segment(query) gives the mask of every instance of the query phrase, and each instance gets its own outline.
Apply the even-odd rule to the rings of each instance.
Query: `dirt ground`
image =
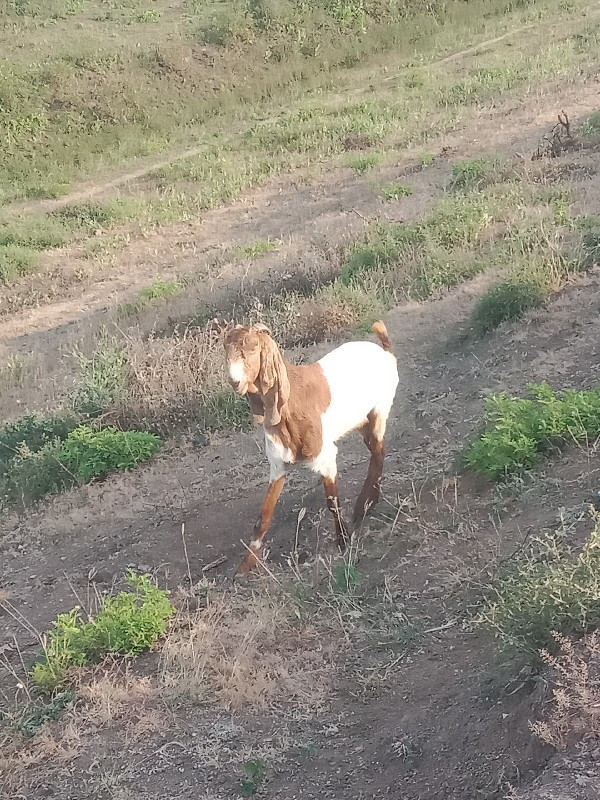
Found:
[[[373,599],[389,595],[396,618],[393,637],[343,635],[310,643],[316,670],[324,688],[318,700],[292,703],[283,699],[266,710],[231,712],[217,704],[152,705],[155,723],[131,728],[122,720],[105,727],[91,725],[65,741],[49,772],[47,760],[32,763],[15,798],[152,800],[165,797],[222,800],[238,797],[243,754],[257,754],[267,763],[267,777],[258,794],[276,800],[384,800],[490,800],[513,795],[524,800],[582,800],[600,796],[600,776],[586,763],[578,770],[588,783],[573,784],[561,761],[527,794],[553,752],[533,738],[527,723],[539,713],[542,689],[522,666],[502,659],[493,639],[467,625],[471,599],[490,570],[523,546],[529,536],[564,525],[577,537],[590,530],[588,508],[600,486],[597,442],[544,465],[523,485],[502,493],[484,481],[456,473],[454,456],[480,424],[484,396],[491,391],[522,392],[528,384],[545,380],[559,387],[587,388],[596,384],[600,359],[600,271],[588,273],[549,300],[545,308],[478,341],[471,336],[466,323],[476,300],[495,279],[490,273],[429,302],[404,304],[386,318],[398,357],[401,382],[388,433],[384,501],[358,534],[362,601],[357,613],[367,618]],[[231,577],[261,500],[266,474],[259,433],[215,436],[205,448],[180,440],[143,469],[69,492],[6,524],[1,541],[0,588],[34,629],[43,630],[93,585],[108,590],[128,566],[151,571],[172,589],[201,579],[203,567],[223,558],[224,563],[208,573],[218,586],[244,601],[252,596],[252,585],[232,587]],[[283,251],[261,260],[253,284],[309,261],[319,240],[334,246],[383,210],[367,180],[332,172],[316,183],[281,179],[194,224],[165,229],[131,245],[123,266],[109,267],[101,282],[74,286],[39,307],[6,312],[0,321],[0,347],[6,353],[36,350],[46,359],[54,359],[158,271],[194,269],[229,247],[271,237],[284,241]],[[392,219],[421,217],[442,192],[452,160],[489,151],[527,157],[563,107],[575,121],[598,109],[598,83],[595,77],[572,86],[542,91],[511,107],[491,108],[437,144],[436,165],[410,175],[415,194],[385,208]],[[329,526],[317,478],[299,470],[292,474],[269,538],[271,564],[284,568],[293,548],[299,511],[307,509],[299,527],[301,559],[313,564],[332,553]],[[599,213],[598,154],[572,153],[560,159],[576,186],[579,213]],[[341,495],[349,508],[365,475],[367,450],[353,437],[340,447]],[[25,660],[33,654],[36,640],[0,609],[3,653],[11,655],[15,636]],[[211,298],[225,296],[242,278],[239,265],[225,268],[211,287]],[[132,668],[138,677],[153,676],[158,656],[150,654]],[[331,342],[293,352],[295,358],[315,358],[332,347]],[[411,153],[401,155],[391,178],[411,169]]]

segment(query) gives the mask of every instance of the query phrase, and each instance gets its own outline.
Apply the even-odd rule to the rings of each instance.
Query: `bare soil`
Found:
[[[384,500],[358,534],[361,620],[382,613],[378,598],[387,593],[402,620],[393,636],[359,635],[350,626],[329,641],[310,641],[304,646],[328,681],[318,702],[292,703],[283,696],[264,710],[231,712],[215,703],[167,705],[156,698],[133,727],[125,718],[79,727],[67,741],[62,722],[48,724],[46,737],[63,735],[59,749],[29,766],[17,797],[225,800],[239,795],[243,759],[260,756],[268,768],[258,795],[280,800],[315,799],[491,800],[532,782],[553,754],[532,737],[527,723],[538,714],[540,695],[527,670],[499,655],[495,641],[466,624],[487,574],[541,530],[568,523],[576,538],[590,529],[587,509],[600,486],[597,442],[545,464],[525,483],[503,494],[484,481],[455,471],[455,456],[480,425],[483,399],[489,391],[521,392],[531,383],[546,380],[559,387],[585,388],[596,384],[600,359],[600,272],[587,274],[552,298],[544,309],[479,341],[471,336],[466,323],[476,300],[495,279],[490,273],[427,303],[407,303],[386,317],[398,358],[401,382],[388,436]],[[4,521],[0,586],[33,628],[44,631],[57,613],[67,610],[95,584],[99,591],[108,590],[128,566],[153,572],[172,589],[201,579],[203,567],[224,557],[224,564],[209,572],[221,589],[249,602],[254,588],[230,584],[265,485],[266,471],[259,433],[215,437],[201,449],[188,440],[178,441],[146,467],[65,494],[20,517]],[[6,353],[36,350],[52,361],[153,274],[198,269],[198,248],[208,263],[217,251],[269,237],[284,241],[283,251],[256,262],[255,283],[310,259],[320,239],[332,247],[383,210],[368,181],[333,172],[314,184],[281,179],[194,224],[166,228],[132,244],[99,284],[95,278],[32,310],[5,313],[0,325],[0,345]],[[482,111],[478,118],[439,143],[436,165],[410,175],[415,194],[383,209],[396,220],[420,216],[443,191],[451,159],[483,152],[530,153],[563,107],[575,120],[598,108],[598,84],[594,81],[528,96],[526,103]],[[279,576],[291,556],[300,509],[307,511],[300,524],[301,560],[310,565],[332,553],[330,526],[317,480],[305,471],[293,472],[270,535],[270,561]],[[576,184],[581,212],[599,213],[598,154],[570,153],[560,163]],[[348,510],[365,475],[367,453],[354,437],[341,446],[341,493]],[[557,767],[561,790],[532,789],[522,800],[577,800],[600,795],[598,775],[590,768],[588,787],[578,794]],[[10,615],[0,610],[3,651],[13,658],[12,639],[17,636],[23,659],[32,658],[37,642]],[[244,277],[236,264],[220,276],[208,293],[232,291]],[[152,653],[132,667],[137,678],[155,679],[158,657]],[[296,358],[316,358],[333,345],[297,349]],[[390,178],[412,167],[404,153]]]

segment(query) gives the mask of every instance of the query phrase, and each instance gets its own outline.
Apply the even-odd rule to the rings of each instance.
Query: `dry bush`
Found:
[[[531,724],[532,731],[543,741],[558,749],[562,749],[573,743],[596,741],[600,739],[600,631],[596,631],[578,642],[574,642],[564,636],[556,635],[556,639],[560,646],[560,653],[554,657],[546,651],[542,651],[542,657],[551,669],[553,687],[549,713],[545,720]]]
[[[333,664],[333,647],[330,651],[318,638],[316,631],[306,625],[300,625],[295,618],[295,607],[290,597],[267,588],[249,597],[210,590],[206,609],[183,618],[179,627],[169,635],[162,650],[161,679],[165,696],[175,701],[202,701],[216,699],[231,709],[249,708],[259,710],[288,701],[292,701],[314,711],[324,697],[330,682]]]
[[[91,671],[80,671],[77,676],[77,693],[84,706],[78,708],[78,720],[90,724],[94,729],[105,728],[116,722],[121,726],[133,727],[137,735],[158,732],[164,729],[166,721],[164,709],[157,709],[157,692],[155,683],[149,677],[134,675],[127,666],[123,668],[117,661],[110,667],[107,662]]]
[[[125,394],[118,410],[125,419],[150,428],[165,426],[185,425],[197,419],[207,428],[245,427],[249,420],[247,402],[237,397],[227,386],[224,371],[224,358],[221,339],[207,330],[189,329],[175,332],[170,338],[151,337],[146,341],[130,338],[126,344],[127,377]]]
[[[81,726],[73,719],[64,719],[59,722],[46,723],[32,739],[24,739],[15,729],[7,728],[4,737],[0,737],[0,784],[9,796],[16,797],[20,789],[27,784],[29,775],[38,765],[44,764],[44,771],[47,776],[61,769],[79,755],[83,747]]]

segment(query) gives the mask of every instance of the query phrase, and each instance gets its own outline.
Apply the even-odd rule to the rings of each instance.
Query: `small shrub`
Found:
[[[122,348],[104,339],[99,345],[95,353],[89,358],[80,351],[75,351],[79,369],[79,386],[73,399],[73,406],[77,412],[90,416],[96,416],[110,406],[119,403],[125,395],[127,379],[127,359]]]
[[[530,388],[531,399],[511,397],[504,394],[492,395],[487,398],[485,416],[487,429],[471,444],[463,458],[465,465],[491,479],[498,479],[513,473],[518,473],[534,466],[549,449],[571,440],[595,439],[600,432],[600,388],[586,391],[568,391],[556,393],[545,383]]]
[[[6,425],[0,429],[0,470],[3,464],[8,465],[18,453],[20,448],[24,446],[32,453],[42,450],[46,445],[63,440],[77,427],[78,423],[73,416],[56,416],[45,418],[34,415],[29,415]]]
[[[580,128],[579,130],[580,136],[589,137],[600,135],[600,111],[597,111],[592,114]]]
[[[550,679],[552,686],[552,699],[544,720],[530,724],[532,731],[544,742],[560,750],[572,744],[587,743],[600,740],[600,717],[597,712],[600,707],[600,631],[597,630],[577,642],[559,634],[554,637],[561,650],[556,656],[542,650],[541,657],[550,670]]]
[[[25,506],[36,502],[50,493],[58,492],[73,484],[73,477],[64,469],[59,459],[60,444],[56,442],[50,442],[36,451],[32,451],[24,444],[20,445],[8,468],[0,476],[0,507],[13,505],[19,503]]]
[[[244,247],[240,246],[235,249],[235,256],[239,258],[256,258],[273,251],[277,249],[279,243],[271,240],[261,240]]]
[[[240,788],[242,795],[249,796],[256,794],[264,778],[266,770],[266,766],[261,760],[248,760],[243,763],[244,776],[241,781]]]
[[[542,290],[536,284],[504,282],[490,289],[479,300],[476,305],[471,318],[471,325],[477,334],[482,335],[496,328],[504,322],[520,318],[525,313],[542,305],[544,298]]]
[[[25,274],[34,270],[38,263],[39,259],[38,253],[32,248],[16,244],[0,244],[0,283],[8,284],[10,282]]]
[[[86,483],[95,478],[103,477],[110,472],[128,470],[148,459],[159,449],[161,442],[158,437],[150,433],[131,431],[121,431],[111,428],[96,430],[84,425],[79,427],[70,434],[60,447],[57,456],[64,468],[79,482]]]
[[[45,641],[43,658],[33,666],[31,676],[35,684],[48,693],[65,682],[67,669],[74,666],[82,666],[97,661],[106,653],[120,653],[126,655],[136,655],[151,647],[161,635],[166,632],[169,620],[175,611],[169,600],[168,592],[160,589],[153,583],[149,575],[138,575],[130,571],[126,580],[131,590],[119,592],[116,596],[104,599],[101,609],[94,618],[87,622],[81,621],[81,613],[78,607],[68,613],[58,615]]]
[[[435,160],[435,155],[431,153],[424,153],[419,156],[418,162],[419,161],[419,166],[424,167],[429,166],[433,164]]]
[[[46,722],[55,721],[60,718],[67,705],[75,700],[75,694],[69,690],[55,694],[47,703],[41,700],[36,700],[28,705],[19,719],[16,724],[17,730],[24,736],[28,738],[32,738]]]
[[[583,250],[582,265],[584,269],[589,269],[600,264],[600,226],[586,230],[582,239],[582,248]]]
[[[558,534],[550,534],[535,541],[533,546],[516,560],[508,571],[497,581],[490,598],[476,621],[492,629],[505,647],[525,652],[537,660],[542,648],[553,654],[557,649],[556,633],[566,636],[579,636],[594,629],[600,622],[600,518],[596,515],[594,528],[580,553],[574,554]]]
[[[367,154],[353,155],[348,157],[346,161],[347,165],[358,175],[362,175],[371,169],[379,163],[381,159],[380,153],[369,153]]]
[[[480,190],[487,186],[508,179],[508,167],[499,160],[481,157],[465,161],[457,161],[452,166],[449,187],[451,191],[469,191]]]
[[[382,187],[381,192],[383,198],[387,201],[397,200],[401,197],[407,197],[412,195],[414,191],[412,187],[398,182],[390,182]]]

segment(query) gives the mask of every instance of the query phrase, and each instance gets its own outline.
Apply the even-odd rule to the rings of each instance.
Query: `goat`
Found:
[[[248,550],[238,573],[250,572],[260,560],[264,538],[270,526],[274,510],[285,483],[286,464],[302,463],[321,476],[329,509],[333,516],[338,546],[344,551],[348,543],[348,529],[342,517],[338,491],[336,442],[352,430],[359,429],[371,454],[367,476],[354,508],[354,522],[362,518],[379,499],[384,457],[384,434],[399,380],[396,360],[385,325],[381,321],[374,324],[372,330],[379,338],[381,347],[372,342],[358,341],[343,344],[312,364],[294,365],[285,361],[268,328],[261,324],[248,327],[237,325],[226,331],[224,342],[228,377],[234,391],[241,396],[247,396],[255,423],[264,425],[266,453],[270,466],[270,483]]]

